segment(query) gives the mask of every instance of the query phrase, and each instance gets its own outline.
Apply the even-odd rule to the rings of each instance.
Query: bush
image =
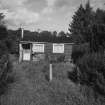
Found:
[[[70,71],[68,71],[68,78],[72,80],[73,82],[77,83],[78,82],[77,71],[76,66],[72,72]]]
[[[13,81],[13,75],[11,75],[12,66],[10,60],[9,62],[9,58],[8,55],[2,55],[1,59],[0,60],[0,95],[4,93],[5,92],[8,85],[8,83],[14,82]]]
[[[98,53],[93,53],[91,54],[85,54],[82,58],[78,60],[77,65],[79,68],[78,72],[77,70],[78,74],[78,80],[80,83],[81,84],[82,84],[93,87],[94,90],[95,88],[95,92],[97,92],[101,94],[101,95],[105,95],[105,69],[104,58],[102,54]]]
[[[5,25],[1,25],[0,23],[0,40],[5,40],[7,37],[8,33],[6,28]],[[0,21],[1,23],[1,19]]]
[[[3,55],[7,54],[8,50],[5,43],[2,41],[0,41],[0,59]]]
[[[74,45],[73,48],[72,52],[71,57],[74,63],[76,63],[80,57],[81,58],[85,53],[88,53],[90,49],[89,46],[89,44],[87,43],[79,45]]]
[[[63,55],[61,55],[58,57],[57,58],[57,62],[64,62],[65,58],[65,55],[61,54]]]

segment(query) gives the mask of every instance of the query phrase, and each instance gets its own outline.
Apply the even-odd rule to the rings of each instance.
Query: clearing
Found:
[[[18,64],[16,60],[13,60],[13,73],[15,78],[15,82],[9,85],[8,90],[3,96],[2,94],[0,101],[1,101],[1,105],[86,105],[84,97],[81,94],[77,85],[76,85],[68,79],[67,72],[71,70],[72,70],[72,68],[70,64],[69,65],[64,63],[53,64],[53,79],[50,83],[48,80],[49,72],[49,63],[44,61],[40,62],[23,62],[19,64]]]

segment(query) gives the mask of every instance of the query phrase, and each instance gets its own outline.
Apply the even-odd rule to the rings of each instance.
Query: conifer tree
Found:
[[[93,13],[91,6],[90,8],[90,4],[88,1],[85,6],[85,9],[82,5],[82,3],[76,12],[75,13],[73,17],[72,23],[70,24],[69,25],[69,30],[71,33],[75,42],[78,43],[82,43],[89,42],[91,38],[91,28],[94,18],[94,11]]]
[[[76,11],[74,16],[73,17],[72,23],[70,24],[69,25],[69,30],[71,33],[73,37],[73,39],[76,43],[83,42],[84,41],[81,35],[82,34],[83,24],[84,17],[85,11],[82,5],[83,4],[81,4],[77,11]]]

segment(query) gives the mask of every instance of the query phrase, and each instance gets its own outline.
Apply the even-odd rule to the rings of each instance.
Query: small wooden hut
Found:
[[[40,60],[45,59],[46,56],[48,56],[50,60],[57,60],[58,58],[61,59],[59,58],[64,57],[65,62],[66,61],[71,60],[72,49],[73,43],[56,43],[42,42],[26,41],[20,41],[19,46],[19,56],[20,54],[19,58],[19,62],[24,61],[36,61]]]

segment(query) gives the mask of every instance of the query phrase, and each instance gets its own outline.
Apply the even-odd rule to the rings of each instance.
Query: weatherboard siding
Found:
[[[44,52],[41,54],[46,55],[47,55],[50,60],[53,60],[51,59],[55,60],[59,57],[61,56],[65,56],[65,60],[67,61],[71,59],[72,49],[73,43],[62,43],[60,44],[64,44],[64,53],[53,53],[53,43],[42,42],[38,42],[38,44],[44,44]],[[22,45],[22,43],[26,43],[35,44],[36,43],[37,45],[37,42],[30,42],[26,41],[24,42],[20,42]],[[24,48],[24,50],[25,50],[25,49]],[[38,55],[38,52],[37,53]],[[39,52],[39,54],[40,54],[40,53]]]

